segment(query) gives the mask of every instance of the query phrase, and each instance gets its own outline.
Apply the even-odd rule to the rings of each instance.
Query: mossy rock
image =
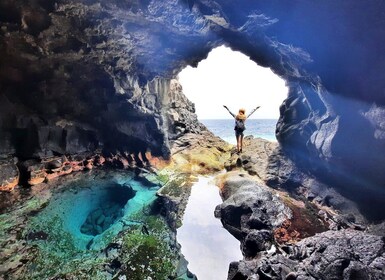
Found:
[[[178,257],[171,248],[169,239],[165,237],[169,235],[169,229],[161,217],[151,216],[146,218],[143,222],[146,226],[148,230],[148,234],[144,233],[138,226],[138,228],[126,233],[123,238],[123,246],[124,268],[114,280],[124,275],[128,279],[136,280],[149,279],[169,279],[170,276],[175,276],[178,259]]]

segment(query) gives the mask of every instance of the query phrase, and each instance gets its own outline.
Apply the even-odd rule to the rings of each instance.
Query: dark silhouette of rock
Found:
[[[9,161],[0,161],[0,190],[3,191],[9,191],[13,190],[13,188],[17,186],[19,182],[19,171],[16,165],[12,160],[7,160]]]

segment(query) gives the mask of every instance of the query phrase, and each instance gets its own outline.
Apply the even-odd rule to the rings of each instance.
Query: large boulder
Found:
[[[250,178],[246,177],[246,174],[234,174],[227,178],[221,189],[222,194],[225,198],[224,202],[216,207],[215,212],[215,217],[220,218],[223,225],[234,237],[241,241],[241,245],[242,251],[245,257],[254,257],[260,252],[269,249],[273,242],[273,234],[274,230],[281,226],[284,222],[292,217],[292,212],[281,200],[281,199],[265,186],[258,184]]]

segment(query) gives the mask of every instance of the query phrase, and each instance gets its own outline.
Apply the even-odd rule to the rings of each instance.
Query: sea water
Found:
[[[275,132],[277,120],[275,119],[248,119],[246,122],[246,129],[244,133],[245,136],[250,135],[255,137],[259,137],[271,141],[276,142]],[[209,130],[219,137],[231,144],[236,144],[236,140],[234,130],[234,119],[204,119],[200,120]]]

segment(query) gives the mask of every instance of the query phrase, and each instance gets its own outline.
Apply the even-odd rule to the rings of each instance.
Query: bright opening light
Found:
[[[279,116],[279,107],[287,96],[288,89],[285,85],[285,81],[275,74],[268,68],[264,68],[259,66],[242,53],[233,51],[229,48],[222,46],[212,50],[209,54],[207,59],[200,62],[197,68],[193,68],[189,66],[182,70],[179,75],[179,80],[183,87],[183,92],[191,101],[195,103],[196,112],[200,120],[211,130],[219,136],[226,139],[211,129],[206,120],[211,119],[232,119],[232,117],[222,106],[227,105],[232,112],[236,114],[240,108],[246,109],[246,114],[257,106],[262,106],[251,117],[251,119],[269,119],[273,126],[271,136],[267,137],[260,136],[254,131],[248,131],[248,133],[265,138],[269,140],[275,140],[274,129],[275,131],[275,124]]]
[[[197,115],[199,119],[226,119],[233,118],[224,110],[222,105],[226,105],[235,113],[240,108],[245,108],[247,113],[257,106],[262,106],[252,117],[260,119],[278,119],[279,115],[279,107],[287,96],[288,89],[285,85],[285,81],[276,75],[268,68],[264,68],[259,66],[242,53],[233,51],[229,48],[222,46],[212,50],[209,54],[207,59],[200,62],[197,68],[187,67],[180,72],[179,79],[183,87],[183,92],[191,101],[195,103]]]

